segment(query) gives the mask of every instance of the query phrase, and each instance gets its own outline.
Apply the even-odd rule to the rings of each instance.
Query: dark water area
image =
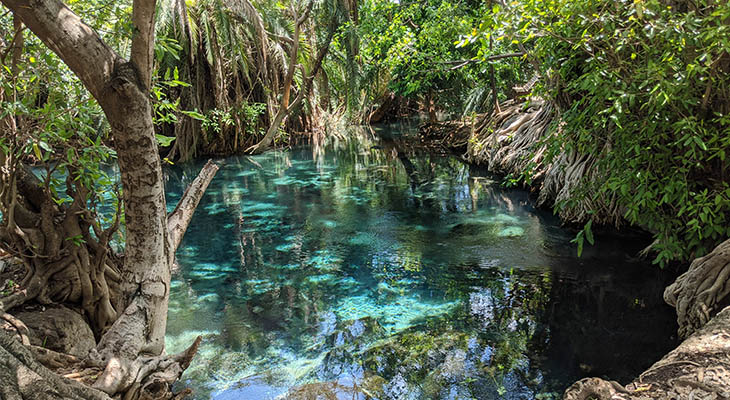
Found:
[[[536,209],[526,190],[505,189],[490,174],[449,157],[438,156],[404,145],[399,139],[404,127],[382,128],[383,139],[365,133],[356,141],[328,144],[325,151],[308,145],[251,157],[226,158],[202,201],[176,256],[180,271],[173,277],[167,336],[168,352],[183,350],[198,335],[204,336],[199,354],[183,377],[182,385],[193,388],[198,399],[558,399],[569,384],[585,376],[604,376],[626,383],[676,345],[674,310],[662,303],[662,290],[674,277],[636,256],[648,239],[637,235],[604,235],[578,259],[571,233],[549,212]],[[168,202],[172,207],[201,165],[191,163],[166,169]]]

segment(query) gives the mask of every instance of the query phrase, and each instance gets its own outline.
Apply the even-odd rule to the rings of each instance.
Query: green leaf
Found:
[[[159,146],[164,147],[169,147],[171,144],[176,138],[174,137],[170,137],[158,134],[154,134]]]
[[[584,229],[586,239],[590,245],[594,245],[594,239],[593,234],[591,228],[592,224],[592,220],[590,220],[585,224]]]
[[[32,145],[34,153],[37,158],[37,159],[42,160],[43,158],[39,147],[37,143],[33,143],[33,145]]]
[[[181,111],[181,113],[191,118],[202,121],[206,119],[205,115],[202,114],[196,111]]]

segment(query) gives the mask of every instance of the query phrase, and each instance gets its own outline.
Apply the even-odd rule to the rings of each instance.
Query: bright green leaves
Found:
[[[366,72],[374,78],[388,76],[388,90],[397,95],[416,100],[435,100],[439,108],[457,110],[463,105],[462,96],[478,81],[484,79],[479,69],[484,67],[469,61],[477,56],[476,49],[468,45],[468,36],[463,32],[476,32],[474,27],[483,8],[482,4],[465,5],[445,1],[431,0],[423,2],[396,4],[387,0],[365,1],[361,9],[361,25],[359,29],[363,37],[361,50]]]
[[[159,146],[164,147],[169,147],[171,144],[176,138],[174,137],[170,137],[158,134],[155,134],[155,137]]]
[[[584,226],[582,230],[578,232],[575,238],[570,241],[577,244],[577,253],[579,257],[583,254],[584,242],[588,242],[589,245],[594,245],[595,242],[592,230],[591,231],[592,224],[592,220],[589,220]]]
[[[624,219],[655,234],[655,262],[662,264],[672,260],[684,260],[704,254],[730,235],[730,198],[727,191],[729,169],[725,160],[730,149],[730,105],[725,94],[730,92],[730,75],[719,70],[717,62],[727,56],[730,45],[730,28],[726,22],[730,12],[729,3],[701,1],[698,6],[702,13],[674,10],[655,0],[638,0],[628,3],[601,1],[528,0],[501,4],[501,9],[484,13],[476,33],[469,29],[458,43],[462,46],[480,46],[486,55],[492,38],[507,51],[527,50],[531,58],[539,63],[540,73],[553,85],[538,87],[536,94],[555,100],[561,108],[562,128],[545,139],[547,163],[564,151],[590,155],[595,159],[593,180],[584,179],[572,198],[561,202],[558,207],[573,209],[601,198],[617,206]],[[581,253],[585,242],[592,243],[591,227],[588,223],[574,239]],[[592,219],[605,222],[612,219],[595,210]],[[531,171],[524,172],[522,179],[529,182]]]
[[[180,109],[180,99],[179,97],[172,101],[168,96],[172,88],[186,87],[190,87],[189,83],[180,80],[178,68],[175,67],[171,69],[169,67],[162,76],[162,79],[156,79],[153,84],[152,90],[153,100],[153,107],[154,115],[153,120],[155,124],[162,124],[166,123],[173,124],[178,122],[178,114],[183,113],[188,116],[197,114],[197,111],[185,111]],[[158,143],[164,147],[168,146],[161,144],[165,141],[160,141],[158,137]]]

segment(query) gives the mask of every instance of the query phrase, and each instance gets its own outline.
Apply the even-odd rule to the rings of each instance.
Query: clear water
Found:
[[[435,156],[404,145],[397,126],[383,130],[385,140],[366,135],[356,141],[330,145],[325,153],[308,146],[251,157],[226,158],[202,201],[177,254],[179,272],[173,277],[167,339],[169,353],[185,349],[198,334],[204,337],[198,356],[183,377],[183,385],[193,388],[197,399],[512,399],[557,398],[567,385],[584,376],[607,376],[624,381],[647,367],[672,347],[675,328],[672,310],[661,302],[661,291],[669,278],[633,256],[642,245],[642,237],[603,237],[579,259],[569,241],[573,237],[549,214],[535,209],[526,191],[505,189],[486,174],[449,157]],[[166,173],[170,208],[201,165],[172,166]]]

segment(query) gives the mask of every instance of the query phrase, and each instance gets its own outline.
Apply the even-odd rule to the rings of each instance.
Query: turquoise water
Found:
[[[255,156],[221,159],[221,168],[202,201],[177,254],[178,272],[173,278],[167,336],[168,352],[181,351],[199,335],[204,337],[197,358],[183,376],[183,385],[193,388],[197,399],[555,399],[572,381],[588,375],[627,379],[652,363],[675,344],[673,311],[661,303],[661,290],[669,278],[634,256],[645,240],[641,236],[603,237],[579,259],[570,241],[573,235],[548,213],[536,210],[526,191],[505,189],[487,174],[451,158],[427,154],[401,140],[398,126],[381,131],[385,140],[366,134],[358,141],[327,145],[327,151],[307,146]],[[201,165],[172,166],[166,173],[170,208]]]

